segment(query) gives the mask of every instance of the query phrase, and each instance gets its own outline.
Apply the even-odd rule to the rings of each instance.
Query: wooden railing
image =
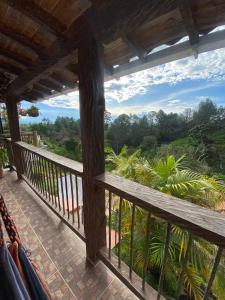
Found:
[[[22,158],[22,177],[39,197],[45,202],[50,209],[80,237],[84,240],[83,219],[82,172],[82,164],[52,153],[43,149],[32,146],[22,142],[18,142],[14,144],[15,153],[19,151]]]
[[[224,259],[223,250],[225,246],[225,219],[224,215],[157,191],[126,179],[106,173],[95,178],[95,185],[105,191],[106,213],[107,223],[106,230],[107,244],[98,254],[99,258],[141,299],[162,299],[167,298],[164,287],[171,245],[175,230],[181,230],[186,242],[183,249],[176,279],[176,299],[180,297],[185,279],[185,271],[190,261],[190,256],[200,238],[213,245],[212,258],[210,262],[211,271],[207,279],[206,285],[201,287],[202,293],[202,299],[208,299],[218,269],[221,265],[220,261]],[[82,164],[22,142],[12,143],[9,138],[6,145],[13,147],[15,153],[19,152],[22,159],[22,177],[49,208],[80,237],[85,241],[84,227],[83,202],[82,188],[83,168]],[[149,267],[149,257],[151,256],[153,232],[153,223],[159,223],[163,231],[163,256],[157,283],[151,288],[148,279],[151,271]],[[141,265],[141,270],[137,271],[135,257],[137,249],[136,242],[140,234],[144,235],[143,261]],[[124,261],[123,252],[124,240],[126,244],[126,258]],[[144,224],[141,228],[137,227],[137,218]]]
[[[35,146],[38,146],[38,136],[37,131],[29,131],[31,132],[26,131],[22,131],[20,132],[21,136],[21,140],[26,143],[31,144]],[[0,135],[3,138],[10,138],[10,132],[5,130],[4,132],[5,133]]]
[[[211,267],[211,273],[208,279],[206,287],[202,287],[202,299],[208,299],[209,295],[225,246],[225,219],[224,215],[218,213],[191,203],[165,194],[126,179],[107,173],[104,174],[96,177],[96,184],[101,187],[106,191],[106,213],[108,220],[109,231],[107,245],[107,249],[103,249],[99,255],[112,271],[141,298],[146,299],[159,299],[165,294],[163,288],[172,236],[175,229],[180,228],[184,234],[187,233],[187,245],[183,255],[177,280],[176,298],[179,298],[183,286],[185,271],[189,261],[189,256],[196,239],[202,238],[207,241],[218,247]],[[146,283],[146,279],[149,274],[149,256],[151,253],[152,231],[154,220],[163,226],[165,235],[162,264],[158,282],[155,287],[159,290],[156,297],[156,291],[149,287]],[[142,228],[145,235],[145,245],[143,263],[143,267],[141,273],[142,281],[141,283],[134,271],[134,264],[135,240],[140,239],[140,236],[133,237],[140,234],[136,229],[137,224],[136,220],[138,212],[141,208],[142,221],[146,223]],[[121,249],[124,240],[126,240],[126,244],[129,255],[128,263],[129,267],[122,262]],[[116,256],[112,251],[112,240],[114,236],[113,227],[115,228],[115,221],[118,235],[118,240],[116,244]],[[130,225],[125,234],[123,228],[124,222]],[[129,212],[124,214],[125,210]],[[117,212],[115,215],[115,207]]]

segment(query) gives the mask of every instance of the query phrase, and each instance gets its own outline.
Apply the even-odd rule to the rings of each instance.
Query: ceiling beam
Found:
[[[45,10],[33,0],[0,0],[20,12],[28,17],[37,23],[45,28],[52,33],[57,36],[61,35],[65,30],[66,32],[66,26],[61,23],[52,15]]]
[[[50,47],[49,52],[51,55],[51,59],[47,60],[38,59],[36,62],[36,67],[26,71],[17,79],[11,84],[7,91],[7,94],[15,94],[19,95],[28,86],[39,80],[43,77],[47,77],[55,69],[68,65],[73,59],[75,55],[75,50],[78,46],[80,41],[85,33],[85,29],[88,23],[92,29],[100,43],[104,44],[105,41],[120,37],[123,32],[131,32],[147,20],[149,21],[167,12],[176,7],[177,0],[166,0],[162,1],[154,0],[151,1],[147,0],[122,0],[108,0],[104,6],[97,10],[93,6],[87,10],[85,14],[76,19],[66,32],[59,46],[59,42],[57,41]],[[25,1],[18,1],[20,4]],[[27,0],[26,3],[30,1]]]
[[[65,78],[61,75],[58,73],[52,73],[50,77],[52,78],[61,84],[67,87],[72,89],[76,87],[77,83],[76,85],[75,79],[74,81],[69,80]]]
[[[1,55],[7,58],[11,59],[27,68],[28,66],[29,68],[32,64],[32,63],[29,59],[22,56],[14,52],[10,51],[7,49],[0,48],[0,55]]]
[[[47,57],[49,57],[47,50],[45,50],[38,44],[29,39],[28,37],[18,32],[16,32],[16,30],[9,27],[7,25],[0,22],[0,33],[9,38],[17,42],[21,45],[30,49],[36,53],[40,58],[44,59]]]
[[[145,58],[147,54],[147,51],[139,46],[129,35],[124,35],[123,38],[123,40],[134,54],[134,56],[137,56],[140,60],[144,62]]]
[[[54,82],[48,78],[43,78],[45,79],[40,79],[39,83],[44,86],[51,89],[52,90],[57,91],[55,92],[60,92],[62,91],[62,87],[58,84]]]
[[[108,76],[106,79],[107,81],[113,79],[115,75],[118,79],[120,77],[151,68],[157,66],[188,57],[193,55],[193,51],[188,40],[185,42],[181,43],[162,50],[151,54],[147,56],[144,63],[138,60],[122,65],[115,69],[114,68],[113,76]],[[223,48],[225,47],[225,29],[205,36],[200,37],[199,43],[197,47],[198,54],[210,51]]]
[[[189,42],[196,54],[197,55],[195,46],[199,43],[199,33],[196,27],[195,21],[193,18],[193,16],[189,0],[179,0],[178,3],[179,9],[182,17],[184,21],[186,30],[189,37]]]
[[[21,69],[18,67],[14,65],[8,63],[0,62],[0,69],[2,69],[7,72],[14,75],[18,75],[17,76],[21,74],[22,73],[22,69]]]
[[[52,94],[51,89],[44,86],[39,83],[37,83],[33,85],[33,89],[37,90],[47,95],[52,96]]]

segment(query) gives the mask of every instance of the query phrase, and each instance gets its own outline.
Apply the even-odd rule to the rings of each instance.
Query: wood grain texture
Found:
[[[6,105],[8,120],[10,132],[12,144],[13,155],[13,159],[16,167],[18,180],[22,178],[23,171],[22,160],[23,159],[21,151],[15,147],[13,143],[21,140],[21,137],[19,123],[19,118],[17,106],[16,99],[12,98],[8,98],[6,102]]]
[[[225,246],[225,216],[221,214],[186,201],[168,195],[134,182],[112,174],[106,173],[96,177],[96,184],[103,188],[111,191],[160,217],[173,224],[176,224],[211,242],[220,246]]]
[[[43,9],[32,0],[1,0],[30,18],[56,35],[59,35],[66,30],[66,26],[65,26],[58,21],[54,16],[50,14],[45,10]]]
[[[104,160],[104,116],[105,106],[104,91],[103,68],[101,58],[100,47],[88,28],[78,50],[79,64],[79,81],[80,103],[80,113],[83,169],[83,192],[84,214],[84,224],[86,239],[86,248],[88,260],[95,264],[97,257],[97,253],[100,248],[106,244],[106,229],[105,206],[105,199],[104,190],[94,185],[94,177],[105,171]]]

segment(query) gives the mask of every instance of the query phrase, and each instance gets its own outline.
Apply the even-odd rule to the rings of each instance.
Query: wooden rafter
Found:
[[[14,65],[8,63],[2,62],[0,62],[0,69],[2,69],[7,72],[14,75],[18,75],[17,76],[21,74],[22,73],[22,69],[21,69],[18,67]]]
[[[0,48],[0,55],[5,56],[3,57],[9,58],[24,66],[25,67],[29,67],[33,64],[30,62],[29,63],[29,59],[22,56],[18,54],[3,48]]]
[[[44,50],[41,46],[30,39],[26,36],[21,33],[17,32],[16,30],[9,27],[7,25],[0,22],[0,33],[7,37],[8,37],[26,47],[30,49],[39,55],[39,57],[43,58],[44,59],[49,56],[46,50]]]
[[[76,87],[77,86],[75,80],[74,82],[70,80],[67,79],[58,73],[53,73],[52,75],[51,73],[51,78],[52,78],[61,84],[61,85],[65,85],[67,87],[72,89]]]
[[[15,93],[18,95],[23,92],[27,85],[32,84],[37,81],[42,77],[47,76],[47,72],[51,72],[58,67],[62,67],[69,64],[72,60],[73,52],[78,46],[82,37],[84,28],[90,23],[91,27],[98,39],[101,43],[109,39],[120,37],[121,32],[125,32],[129,29],[130,33],[147,20],[149,21],[157,17],[162,14],[167,12],[176,7],[176,0],[167,0],[161,1],[155,0],[151,1],[147,0],[138,0],[140,1],[132,0],[109,0],[101,10],[97,12],[93,7],[89,8],[84,15],[76,19],[65,34],[63,40],[62,47],[58,47],[58,41],[52,45],[48,52],[51,53],[51,60],[45,61],[39,59],[36,63],[37,67],[24,73],[10,85],[7,94]],[[142,13],[140,13],[140,7],[142,7]]]
[[[39,83],[37,83],[33,85],[33,87],[34,89],[39,91],[43,93],[44,94],[51,96],[52,94],[51,89],[44,86]]]
[[[56,90],[54,91],[60,92],[62,91],[62,87],[58,84],[47,78],[39,80],[39,83],[44,86],[51,89],[52,90]]]
[[[188,0],[179,0],[178,3],[180,12],[184,21],[187,33],[189,37],[190,44],[193,46],[199,43],[199,34],[194,21],[190,4],[190,1]]]
[[[144,61],[147,54],[147,51],[139,46],[129,35],[124,35],[123,38],[123,40],[131,50],[134,54],[136,56],[142,61]]]
[[[55,35],[59,36],[60,35],[66,30],[66,26],[65,26],[61,23],[53,16],[45,10],[43,9],[32,0],[1,0],[4,2],[8,5],[14,8],[18,11],[25,15],[54,34]]]

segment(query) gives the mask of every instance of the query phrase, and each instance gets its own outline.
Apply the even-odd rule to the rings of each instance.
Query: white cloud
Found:
[[[68,108],[79,109],[79,92],[77,91],[75,91],[70,93],[61,95],[42,101],[45,104],[52,107]]]
[[[165,98],[160,100],[155,103],[151,103],[152,106],[168,101],[179,99],[179,96],[186,94],[190,92],[202,90],[208,87],[212,87],[222,80],[225,80],[225,49],[221,49],[201,54],[196,61],[193,57],[176,61],[163,65],[122,77],[118,80],[116,79],[105,83],[105,91],[106,103],[115,102],[120,103],[125,102],[134,97],[146,94],[150,91],[152,86],[164,84],[174,85],[185,80],[198,80],[202,79],[207,81],[204,86],[194,88],[184,89],[176,93],[172,93]],[[44,101],[44,103],[50,106],[55,106],[65,108],[79,108],[79,96],[78,92],[73,92],[66,95],[63,95]]]

